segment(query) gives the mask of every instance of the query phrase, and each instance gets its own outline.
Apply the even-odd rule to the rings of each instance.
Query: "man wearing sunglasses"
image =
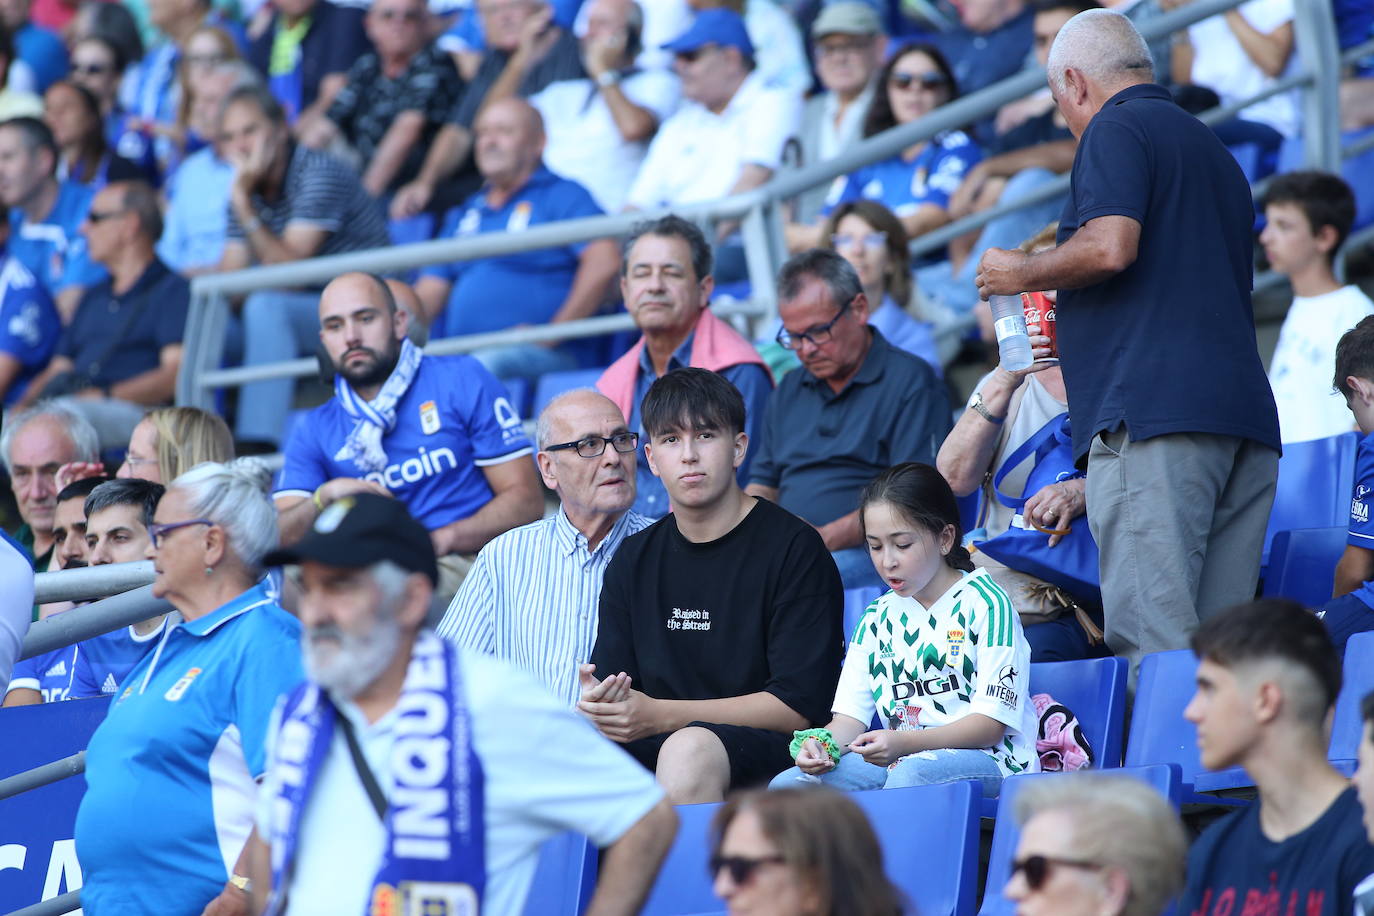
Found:
[[[437,629],[438,634],[474,651],[495,655],[526,671],[571,706],[580,695],[577,665],[588,660],[595,641],[602,579],[608,563],[626,537],[647,527],[652,520],[629,510],[635,499],[638,434],[630,430],[620,409],[604,395],[583,388],[558,396],[542,411],[537,424],[538,453],[536,457],[544,484],[559,496],[561,508],[550,516],[500,535],[483,549]]]
[[[816,527],[839,567],[846,588],[881,584],[861,537],[857,506],[861,489],[884,469],[907,460],[931,464],[950,426],[950,409],[942,387],[928,363],[891,345],[868,321],[870,307],[857,274],[845,258],[833,250],[813,249],[795,256],[782,267],[778,283],[779,313],[783,326],[776,337],[780,345],[797,353],[803,368],[784,377],[770,399],[759,450],[751,470],[748,494],[771,499]]]

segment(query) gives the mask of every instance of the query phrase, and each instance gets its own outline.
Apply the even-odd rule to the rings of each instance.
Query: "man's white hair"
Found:
[[[1058,94],[1065,90],[1064,72],[1070,68],[1080,71],[1097,83],[1108,87],[1126,81],[1154,80],[1154,64],[1147,44],[1128,18],[1117,12],[1105,9],[1092,9],[1077,14],[1060,29],[1052,45],[1047,62],[1047,75],[1050,86]]]

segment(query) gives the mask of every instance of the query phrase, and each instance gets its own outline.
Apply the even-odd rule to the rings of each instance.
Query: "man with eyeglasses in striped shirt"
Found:
[[[586,389],[564,393],[548,405],[537,420],[538,464],[545,485],[557,493],[562,505],[553,515],[502,534],[483,548],[437,629],[439,635],[472,650],[496,655],[523,669],[571,705],[579,698],[578,664],[588,661],[595,640],[603,572],[624,538],[645,528],[653,521],[630,510],[636,495],[635,467],[638,438],[615,403],[600,393]]]

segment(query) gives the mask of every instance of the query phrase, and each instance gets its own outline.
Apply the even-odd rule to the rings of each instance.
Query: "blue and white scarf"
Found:
[[[337,461],[353,460],[365,472],[382,472],[388,463],[381,439],[395,426],[398,404],[410,387],[419,368],[424,353],[407,338],[402,344],[397,364],[373,400],[367,401],[357,395],[348,381],[339,373],[335,378],[335,394],[345,411],[357,420],[344,445],[334,456]]]
[[[391,759],[391,786],[384,827],[387,835],[382,860],[363,912],[367,916],[412,916],[440,912],[454,916],[477,916],[486,882],[483,771],[472,744],[471,722],[459,672],[456,648],[425,631],[415,645],[398,705]],[[338,711],[321,688],[309,682],[296,688],[283,702],[273,770],[281,781],[272,803],[270,836],[273,894],[266,913],[276,916],[284,912],[303,811],[331,745]]]

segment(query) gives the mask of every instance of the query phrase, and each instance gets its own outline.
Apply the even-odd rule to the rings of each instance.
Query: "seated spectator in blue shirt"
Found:
[[[167,202],[163,235],[158,245],[158,257],[183,276],[189,277],[218,270],[224,254],[228,221],[228,202],[235,169],[220,153],[219,143],[212,143],[186,157],[168,179],[163,189]],[[219,113],[225,99],[240,87],[262,87],[261,77],[248,63],[233,59],[217,65],[200,80],[190,114],[191,129],[211,135],[217,132]]]
[[[909,460],[934,465],[936,453],[950,427],[951,412],[942,386],[927,362],[895,348],[868,321],[870,307],[856,270],[837,252],[817,248],[792,257],[781,269],[778,285],[779,314],[783,324],[777,342],[798,352],[803,368],[786,375],[770,398],[764,432],[750,474],[749,494],[773,500],[816,527],[838,566],[846,588],[880,584],[860,531],[858,500],[864,486],[886,468]]]
[[[75,673],[75,665],[79,656],[78,643],[33,656],[15,663],[1,706],[33,705],[48,702],[59,702],[68,698]],[[57,494],[52,523],[53,552],[48,571],[85,568],[88,564],[89,549],[86,542],[85,500],[94,489],[110,478],[100,476],[84,478],[66,486]],[[39,619],[71,609],[72,601],[40,605]]]
[[[1214,916],[1231,911],[1231,902],[1264,900],[1266,908],[1278,913],[1348,914],[1355,888],[1374,871],[1374,849],[1366,835],[1356,788],[1327,759],[1331,718],[1342,683],[1342,660],[1320,622],[1303,606],[1289,599],[1271,598],[1239,605],[1205,619],[1192,636],[1191,646],[1198,658],[1197,689],[1183,715],[1196,727],[1200,763],[1211,772],[1241,766],[1258,791],[1257,800],[1211,824],[1193,844],[1189,854],[1185,886],[1176,912]]]
[[[136,562],[146,559],[152,545],[148,529],[165,488],[160,484],[138,479],[118,479],[100,484],[88,496],[84,505],[89,566]],[[68,699],[78,699],[114,695],[128,673],[157,643],[167,623],[167,614],[158,615],[80,642]]]
[[[59,35],[30,21],[30,0],[5,0],[0,6],[0,23],[11,32],[16,53],[16,60],[9,75],[13,81],[18,75],[16,64],[21,66],[25,77],[32,81],[25,89],[41,95],[53,83],[67,75],[68,65],[67,49]]]
[[[48,570],[54,547],[53,533],[56,498],[61,489],[56,482],[58,470],[64,465],[74,462],[98,462],[100,452],[97,434],[89,422],[71,408],[68,401],[50,401],[25,410],[6,410],[0,437],[0,453],[22,524],[12,531],[15,539],[27,552],[36,570]]]
[[[1358,444],[1353,482],[1347,545],[1335,569],[1333,597],[1319,612],[1339,651],[1343,652],[1347,639],[1356,633],[1374,630],[1374,515],[1369,511],[1374,499],[1374,316],[1368,316],[1343,335],[1336,348],[1334,385],[1344,398],[1351,411],[1362,438]]]
[[[87,290],[70,325],[65,329],[51,364],[31,385],[22,402],[27,404],[41,397],[76,395],[72,403],[96,428],[103,448],[123,446],[147,408],[171,402],[182,352],[182,340],[189,300],[189,285],[158,260],[153,249],[163,226],[156,192],[144,182],[122,182],[109,185],[98,193],[82,230],[88,241],[92,257],[110,270],[110,277]]]
[[[335,397],[298,420],[284,448],[285,462],[274,493],[284,545],[301,538],[328,504],[355,492],[379,492],[399,499],[432,534],[443,576],[438,593],[449,601],[465,573],[471,556],[495,536],[542,515],[543,497],[530,460],[531,445],[505,390],[480,364],[466,356],[426,357],[406,337],[410,315],[398,308],[388,285],[371,274],[348,273],[334,280],[318,299],[319,338],[335,369]]]
[[[1032,48],[1032,12],[1026,0],[963,0],[956,5],[961,27],[940,35],[935,42],[954,68],[954,77],[963,93],[972,93],[991,85],[1021,70]]]
[[[0,254],[0,403],[6,406],[13,405],[23,396],[31,380],[46,367],[56,348],[62,329],[56,307],[51,297],[28,269],[14,257]],[[6,215],[0,210],[0,226],[4,225]]]
[[[73,81],[61,80],[52,85],[45,94],[44,120],[52,132],[60,152],[58,175],[61,179],[75,182],[96,191],[113,181],[142,180],[154,182],[157,174],[147,172],[109,147],[98,102],[91,92]]]
[[[432,43],[426,27],[428,14],[423,0],[376,0],[370,7],[364,24],[374,49],[351,63],[345,82],[323,115],[298,129],[302,142],[322,150],[341,137],[360,156],[363,186],[376,198],[385,196],[416,177],[428,150],[459,97],[464,83],[450,59]]]
[[[861,168],[837,180],[829,192],[824,210],[827,214],[839,204],[858,199],[878,200],[900,218],[909,238],[915,238],[950,221],[948,202],[968,170],[982,158],[982,151],[969,135],[959,130],[949,130],[909,147],[895,156]],[[934,46],[924,44],[907,44],[894,55],[879,74],[878,86],[865,119],[863,134],[867,138],[918,119],[958,97],[959,89],[947,60]],[[820,227],[789,227],[789,249],[796,251],[821,244]]]
[[[103,119],[107,145],[115,153],[133,163],[152,180],[158,180],[159,170],[151,133],[119,105],[119,90],[130,64],[119,44],[109,37],[93,36],[75,44],[72,51],[71,81],[85,88],[95,96]]]
[[[0,123],[0,202],[10,208],[9,254],[19,260],[38,280],[55,301],[64,320],[70,320],[85,289],[105,278],[105,271],[88,257],[85,240],[78,231],[91,204],[91,189],[55,178],[60,154],[49,127],[36,118],[23,117]]]
[[[361,186],[357,172],[340,159],[292,142],[282,107],[271,94],[258,87],[238,87],[228,95],[220,115],[220,151],[235,168],[227,212],[226,244],[220,268],[229,272],[257,264],[278,264],[314,257],[387,246],[390,241],[380,205]],[[318,345],[317,292],[294,290],[264,290],[249,295],[243,304],[244,363],[249,366],[282,361],[315,351]],[[293,388],[291,378],[248,384],[240,390],[237,439],[275,446],[282,438]]]
[[[267,26],[250,44],[247,58],[266,77],[272,92],[287,113],[288,121],[300,129],[321,117],[345,82],[348,69],[367,48],[362,26],[362,13],[357,7],[336,5],[328,0],[273,0],[273,14]]]
[[[604,373],[596,385],[623,411],[631,429],[646,437],[639,406],[653,383],[675,368],[694,367],[718,372],[740,391],[746,407],[744,430],[752,442],[758,442],[773,384],[769,370],[751,344],[708,309],[714,285],[711,248],[698,226],[673,215],[635,225],[625,242],[620,294],[643,337]],[[661,479],[652,472],[645,452],[638,453],[636,512],[655,520],[670,511],[668,493]],[[736,472],[739,485],[746,485],[753,451],[749,449]]]
[[[511,327],[572,321],[594,315],[604,300],[620,261],[613,241],[607,238],[590,242],[425,268],[416,287],[429,319],[434,321],[433,336],[444,337],[500,330]],[[476,124],[476,159],[486,183],[481,191],[447,217],[440,237],[469,236],[493,231],[520,232],[533,225],[602,214],[584,187],[549,172],[541,162],[544,139],[541,116],[526,101],[508,97],[484,109]],[[567,344],[553,347],[527,344],[492,347],[473,353],[496,377],[533,376],[576,367],[585,348]],[[491,305],[498,296],[503,304],[498,310]]]

